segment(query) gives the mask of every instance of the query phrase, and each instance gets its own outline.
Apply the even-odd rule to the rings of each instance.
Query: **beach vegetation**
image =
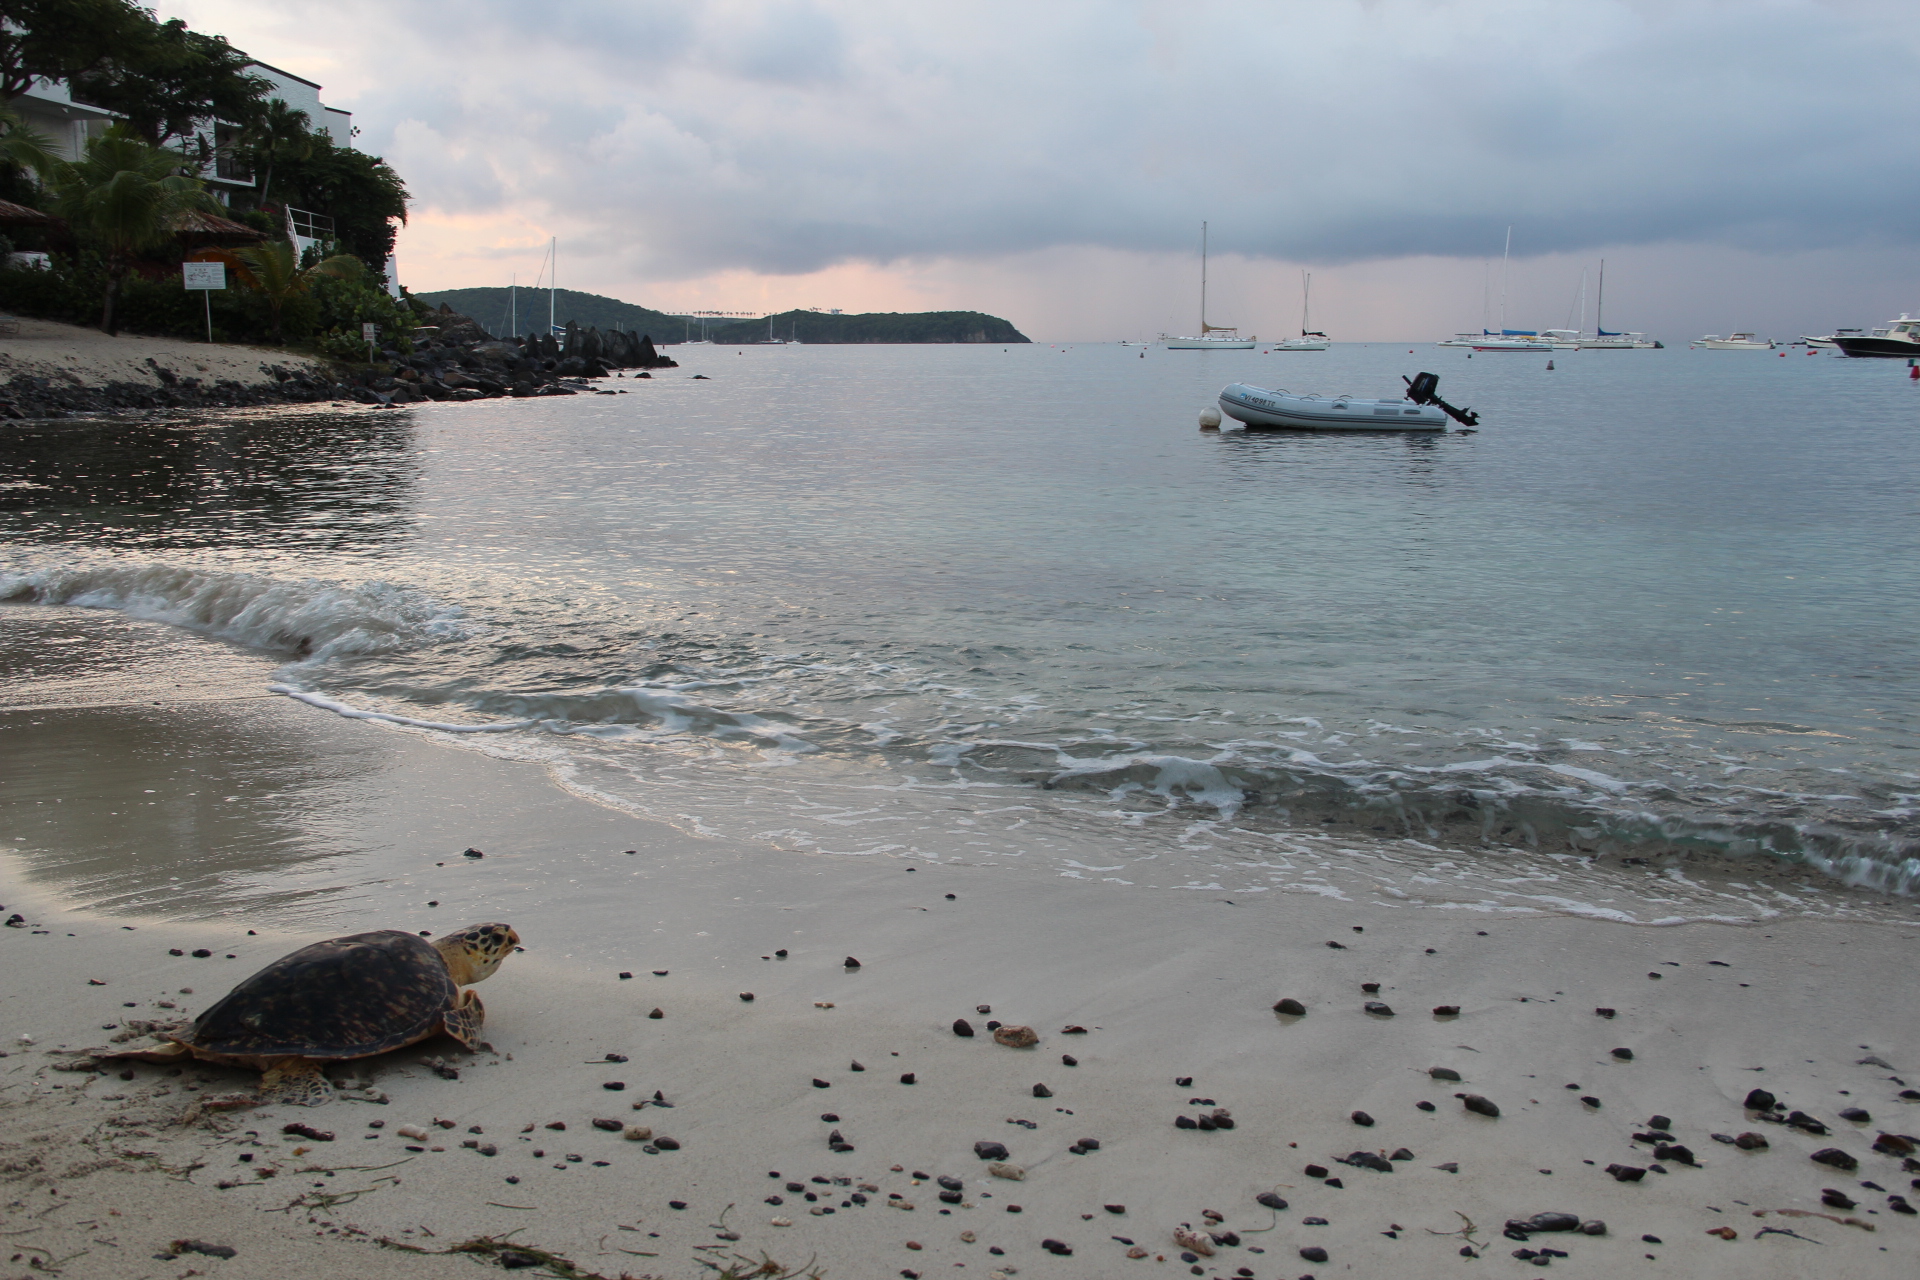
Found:
[[[196,260],[221,262],[227,266],[232,282],[259,295],[270,311],[273,341],[277,344],[285,343],[284,320],[288,303],[308,293],[317,279],[325,278],[364,282],[367,271],[363,262],[350,254],[337,255],[303,266],[297,260],[291,244],[281,239],[235,250],[209,249],[195,255]]]
[[[126,131],[154,146],[176,145],[206,149],[203,125],[209,119],[244,125],[263,114],[271,82],[247,70],[251,59],[220,36],[192,31],[183,20],[175,19],[164,22],[148,21],[126,25],[104,61],[71,77],[70,88],[78,100],[115,113]]]
[[[154,17],[128,0],[0,0],[0,103],[9,102],[42,79],[70,81],[109,66],[127,48],[141,40]]]
[[[147,142],[118,126],[99,137],[90,139],[80,162],[62,162],[49,174],[54,209],[74,231],[98,245],[107,267],[98,325],[110,335],[118,332],[117,304],[124,282],[141,254],[164,247],[175,238],[182,216],[219,208],[198,178],[185,174],[188,163],[181,152]]]

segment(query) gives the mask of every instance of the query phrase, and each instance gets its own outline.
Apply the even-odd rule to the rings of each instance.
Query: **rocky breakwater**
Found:
[[[391,372],[368,377],[350,395],[364,403],[392,404],[489,398],[570,395],[593,390],[589,380],[605,378],[616,370],[639,369],[638,377],[651,377],[647,370],[678,367],[677,362],[659,355],[648,336],[626,332],[608,334],[569,323],[563,337],[535,334],[498,340],[472,319],[443,310],[436,325],[421,329],[414,353],[386,352]]]

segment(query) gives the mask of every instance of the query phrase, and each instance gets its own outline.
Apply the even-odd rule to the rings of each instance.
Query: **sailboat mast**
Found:
[[[1596,334],[1603,332],[1604,277],[1604,258],[1600,262],[1596,306]]]
[[[1508,265],[1510,258],[1511,236],[1511,225],[1506,230],[1505,246],[1503,253],[1502,287],[1500,298],[1500,317],[1503,334],[1507,326],[1506,307],[1508,276]]]
[[[550,263],[551,269],[549,275],[550,297],[549,335],[555,326],[556,313],[557,281],[557,237],[552,237],[550,241]]]
[[[517,273],[513,273],[510,278],[510,315],[509,334],[517,334]]]
[[[1202,265],[1200,303],[1201,336],[1205,336],[1208,331],[1208,327],[1205,317],[1207,294],[1207,246],[1208,226],[1207,222],[1203,220]]]
[[[1303,270],[1303,315],[1301,329],[1301,334],[1304,338],[1310,330],[1310,273]]]

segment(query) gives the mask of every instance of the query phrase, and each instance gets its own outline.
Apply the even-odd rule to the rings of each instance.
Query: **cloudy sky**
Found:
[[[1314,322],[1342,340],[1429,339],[1500,319],[1502,240],[1513,227],[1504,314],[1513,328],[1567,325],[1586,270],[1589,327],[1599,259],[1607,259],[1607,325],[1678,339],[1741,328],[1785,338],[1920,310],[1920,35],[1912,0],[977,0],[329,0],[319,21],[312,0],[165,0],[156,7],[323,85],[327,103],[354,111],[362,147],[392,161],[416,199],[399,251],[402,280],[416,290],[533,280],[550,235],[560,238],[559,284],[668,309],[988,310],[1046,342],[1190,333],[1196,325],[1199,224],[1212,224],[1211,320],[1272,336],[1298,327],[1301,270],[1313,271]]]

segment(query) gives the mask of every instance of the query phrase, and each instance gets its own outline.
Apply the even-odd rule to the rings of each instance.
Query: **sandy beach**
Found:
[[[1912,1194],[1895,1135],[1920,1129],[1906,1086],[1920,1084],[1912,926],[1806,922],[1649,928],[1552,915],[1410,908],[1299,893],[1147,895],[1114,886],[895,860],[783,854],[644,821],[562,789],[542,769],[259,695],[264,659],[238,654],[169,672],[102,663],[0,713],[5,749],[4,986],[0,996],[0,1151],[7,1276],[440,1276],[511,1263],[562,1275],[693,1277],[721,1268],[835,1276],[1423,1276],[1530,1265],[1578,1276],[1905,1276],[1920,1229],[1889,1197]],[[336,1070],[383,1100],[207,1113],[197,1100],[252,1084],[237,1070],[90,1063],[127,1021],[198,1013],[255,968],[308,941],[357,928],[440,929],[493,918],[515,924],[527,947],[483,985],[490,1051],[468,1056],[447,1039]],[[384,866],[383,882],[328,901],[310,927],[288,927],[285,907],[235,888],[250,878],[322,888],[358,858]],[[164,777],[206,784],[191,820],[134,811]],[[302,847],[222,864],[233,841],[271,849],[301,777]],[[1502,1232],[1542,1212],[1604,1223],[1604,1235]],[[172,868],[146,884],[113,863],[130,826],[146,860]],[[580,893],[530,892],[544,865],[579,878]],[[1032,1048],[997,1045],[990,1021],[1033,1028]],[[1756,1087],[1784,1104],[1769,1120],[1742,1106]],[[1183,1226],[1218,1238],[1209,1256],[1175,1241]],[[1810,1158],[1832,1149],[1858,1163],[1848,1171]],[[1462,1094],[1490,1099],[1498,1117],[1467,1111]],[[1231,1129],[1181,1127],[1226,1110]],[[174,1254],[176,1240],[236,1251]],[[1825,1133],[1778,1122],[1795,1110]],[[627,1139],[627,1125],[680,1145]],[[1715,1139],[1764,1136],[1752,1151]]]
[[[289,371],[328,374],[325,363],[279,349],[126,334],[111,336],[97,329],[32,318],[9,317],[0,333],[0,383],[16,377],[42,377],[90,388],[125,383],[157,388],[196,378],[209,385],[226,379],[245,385],[275,383],[271,370],[275,365]]]

